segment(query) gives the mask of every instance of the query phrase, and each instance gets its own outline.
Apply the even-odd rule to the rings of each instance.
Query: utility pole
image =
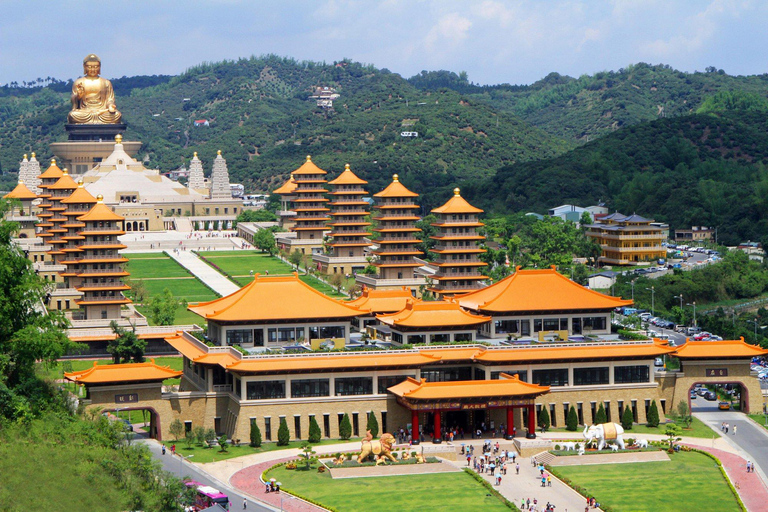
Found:
[[[646,288],[646,290],[648,290],[652,292],[652,310],[651,312],[654,317],[655,315],[655,286],[651,286],[650,288]]]

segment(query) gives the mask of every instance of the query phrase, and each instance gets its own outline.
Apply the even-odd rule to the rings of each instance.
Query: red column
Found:
[[[441,437],[440,411],[441,410],[437,409],[434,412],[434,439],[440,439]]]
[[[535,437],[536,426],[535,419],[535,408],[533,403],[528,406],[528,432],[529,436]]]
[[[510,406],[507,409],[507,436],[512,437],[514,430],[514,408]]]
[[[417,444],[420,440],[419,427],[419,415],[417,410],[412,410],[412,441]]]

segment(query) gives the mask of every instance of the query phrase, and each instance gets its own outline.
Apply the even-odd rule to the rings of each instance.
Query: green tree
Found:
[[[278,431],[278,437],[277,446],[288,446],[290,439],[290,432],[286,420],[283,416],[280,420],[280,423]]]
[[[147,342],[139,338],[133,329],[127,330],[121,327],[114,320],[110,322],[110,327],[116,336],[115,339],[108,341],[107,350],[112,355],[114,363],[128,362],[132,360],[135,362],[142,362],[144,359],[144,352],[146,348]]]
[[[331,275],[328,278],[328,282],[340,293],[343,285],[345,281],[345,276],[340,273],[329,274]]]
[[[607,423],[607,415],[603,403],[600,403],[600,404],[594,419],[594,424],[600,424]]]
[[[430,238],[438,234],[438,227],[431,225],[437,222],[437,216],[434,214],[430,214],[415,223],[416,227],[422,231],[416,234],[421,241],[416,248],[424,253],[423,258],[430,261],[434,258],[434,254],[428,251],[434,247],[436,240]]]
[[[690,428],[693,418],[688,407],[687,401],[680,401],[677,406],[673,414],[675,423],[681,423],[685,425],[685,428]]]
[[[242,222],[273,222],[277,221],[277,217],[273,212],[266,209],[260,209],[256,210],[244,210],[237,216],[235,224]]]
[[[375,438],[377,438],[379,434],[379,424],[375,414],[373,411],[370,411],[367,416],[367,421],[366,430],[371,432],[371,435]]]
[[[310,417],[309,429],[308,438],[309,443],[318,443],[321,439],[321,431],[319,426],[316,420],[314,415]]]
[[[304,443],[301,447],[301,455],[305,460],[305,465],[306,469],[310,469],[311,462],[313,457],[316,453],[313,448],[309,443]]]
[[[250,446],[256,448],[261,447],[262,443],[262,436],[258,425],[255,420],[251,421],[250,432]]]
[[[303,258],[303,256],[301,252],[297,250],[293,250],[295,251],[291,252],[288,258],[289,262],[294,266],[296,270],[298,270]]]
[[[667,424],[666,426],[664,435],[668,436],[667,437],[668,449],[671,453],[674,450],[675,444],[681,440],[682,429],[675,424]]]
[[[537,423],[544,433],[550,428],[550,418],[549,413],[546,407],[542,407],[540,414],[538,415],[538,419]]]
[[[225,434],[217,438],[217,440],[220,448],[219,451],[222,452],[227,452],[228,446],[227,439],[228,441],[226,434]]]
[[[184,432],[184,426],[179,418],[175,418],[172,422],[169,427],[169,431],[177,442],[181,437]]]
[[[152,323],[156,325],[173,325],[177,309],[181,307],[186,307],[187,304],[185,300],[174,297],[170,289],[165,288],[162,293],[151,298],[148,305],[148,309]]]
[[[253,245],[262,251],[267,253],[272,257],[277,251],[277,246],[274,234],[271,230],[265,229],[260,229],[254,236]]]
[[[633,426],[634,419],[631,407],[625,407],[623,413],[621,417],[621,423],[622,427],[626,430],[631,430]]]
[[[352,429],[350,420],[349,415],[345,413],[340,423],[339,428],[339,438],[346,440],[350,439],[352,433]]]
[[[206,429],[202,426],[198,426],[193,429],[193,432],[197,446],[203,446],[205,442],[206,438]]]
[[[578,431],[578,416],[576,411],[573,405],[571,405],[568,412],[566,420],[566,430],[571,431]]]
[[[660,421],[658,409],[655,400],[653,400],[650,406],[647,416],[647,427],[658,427]]]

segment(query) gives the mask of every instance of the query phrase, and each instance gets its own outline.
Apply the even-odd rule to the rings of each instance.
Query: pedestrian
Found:
[[[245,499],[243,499],[243,510],[246,510],[247,508],[247,500]]]
[[[736,435],[737,431],[737,427],[734,423],[733,430],[733,435]]]
[[[175,444],[176,443],[172,444],[171,449],[172,455],[175,455],[175,451],[176,447]]]
[[[515,470],[516,468],[516,474],[520,475],[519,474],[519,472],[520,468],[519,463],[516,463]]]
[[[516,459],[516,452],[513,452],[512,455],[512,462],[515,463]]]
[[[541,487],[545,487],[546,485],[546,477],[542,476],[541,479]]]
[[[547,487],[551,487],[551,475],[548,474],[546,478],[547,480]]]
[[[521,498],[521,503],[520,508],[521,510],[525,510],[525,499],[523,498]]]
[[[751,461],[748,460],[746,464],[746,469],[748,474],[750,471],[750,467]]]
[[[166,447],[163,443],[162,448],[162,455],[165,455],[166,453]]]
[[[725,425],[725,433],[728,434],[729,426],[729,425],[727,422]]]

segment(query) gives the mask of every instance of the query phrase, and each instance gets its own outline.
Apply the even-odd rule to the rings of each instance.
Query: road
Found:
[[[183,462],[179,456],[172,456],[170,450],[167,450],[166,455],[162,455],[161,444],[151,439],[138,439],[134,442],[141,442],[148,446],[154,458],[161,462],[162,468],[180,478],[189,477],[201,483],[218,489],[227,495],[230,500],[232,510],[241,510],[244,496],[236,491],[226,483],[209,478],[206,473],[202,472],[195,466],[185,460]],[[247,498],[248,505],[246,510],[250,512],[254,511],[265,512],[273,512],[279,510],[266,504]]]
[[[768,469],[768,430],[755,424],[746,418],[743,413],[735,411],[719,411],[717,401],[707,401],[699,397],[692,401],[692,411],[694,415],[705,423],[719,431],[723,422],[727,422],[729,426],[729,433],[723,436],[731,445],[736,447],[743,452],[742,456],[756,464],[758,472],[765,483],[767,481],[766,476]],[[736,426],[736,434],[733,433]]]

